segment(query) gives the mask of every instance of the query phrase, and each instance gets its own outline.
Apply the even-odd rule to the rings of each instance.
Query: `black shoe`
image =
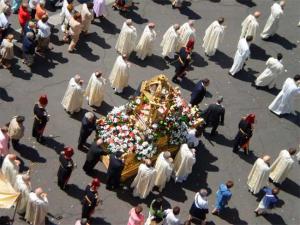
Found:
[[[172,80],[174,83],[180,83],[180,79],[179,81],[176,77],[173,77]]]

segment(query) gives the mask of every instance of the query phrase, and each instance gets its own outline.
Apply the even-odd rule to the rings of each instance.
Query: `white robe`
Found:
[[[162,191],[166,184],[170,179],[172,174],[173,169],[173,165],[167,160],[166,160],[163,155],[164,153],[163,151],[158,157],[155,166],[155,168],[157,172],[157,175],[155,181],[155,186],[159,187],[159,191]]]
[[[76,82],[74,77],[70,79],[68,86],[61,103],[64,109],[72,114],[72,113],[77,112],[79,112],[82,106],[83,102],[83,96],[84,92],[81,85],[77,83]]]
[[[266,39],[274,35],[276,32],[279,26],[279,21],[282,15],[283,15],[283,11],[279,3],[274,3],[271,8],[271,13],[267,21],[262,33],[259,35],[264,39]]]
[[[267,60],[266,64],[267,68],[258,76],[255,82],[256,86],[268,86],[268,88],[272,88],[276,86],[277,77],[283,72],[284,67],[281,62],[278,59],[271,57]]]
[[[295,113],[294,112],[293,106],[294,98],[297,94],[300,94],[300,88],[292,78],[287,78],[283,85],[282,89],[280,92],[268,107],[271,111],[278,115],[291,113]]]
[[[25,217],[25,220],[33,225],[45,225],[45,218],[48,212],[48,201],[47,197],[42,198],[44,199],[38,197],[35,193],[31,192],[29,195],[29,199],[27,205]]]
[[[156,33],[154,29],[150,29],[148,25],[145,28],[136,48],[137,57],[143,60],[148,56],[151,56],[153,52],[153,45],[156,38]]]
[[[196,134],[196,129],[194,128],[190,129],[189,128],[187,135],[186,134],[187,143],[193,143],[195,148],[196,147],[199,145],[199,139],[195,136]]]
[[[193,37],[195,40],[196,38],[196,30],[192,27],[190,26],[188,22],[187,22],[183,24],[178,31],[180,39],[180,42],[178,46],[177,45],[177,49],[178,51],[181,47],[185,47],[189,40],[189,39]]]
[[[174,54],[178,47],[179,43],[179,35],[178,33],[174,28],[173,24],[165,33],[163,36],[163,37],[162,41],[160,45],[162,48],[162,55],[163,57],[167,56],[171,57],[171,54]]]
[[[242,25],[241,23],[242,29],[240,39],[245,38],[248,36],[252,36],[254,41],[255,39],[257,30],[259,26],[259,24],[256,18],[251,13],[250,15],[246,17],[244,21],[243,20]]]
[[[156,171],[153,167],[149,167],[144,164],[141,164],[139,167],[138,172],[136,176],[131,185],[132,188],[134,188],[133,192],[133,196],[137,196],[142,199],[144,199],[148,196],[150,192],[153,188],[154,187],[154,183],[156,176]]]
[[[208,56],[213,56],[215,53],[219,45],[219,44],[223,37],[224,33],[224,26],[220,25],[218,21],[215,21],[206,29],[202,47],[204,48],[205,52]]]
[[[281,184],[286,178],[294,163],[294,161],[293,159],[287,150],[282,150],[279,154],[278,158],[274,161],[270,168],[271,170],[269,177],[275,182]]]
[[[101,77],[99,78],[96,77],[95,73],[93,73],[90,78],[86,89],[85,92],[85,96],[87,97],[88,103],[90,106],[94,106],[99,107],[101,104],[104,98],[104,89],[105,79]]]
[[[20,215],[21,214],[25,213],[29,197],[29,193],[31,192],[31,188],[30,184],[26,184],[23,179],[22,174],[18,174],[20,175],[17,175],[15,184],[14,189],[18,192],[20,192],[20,198],[18,204],[17,211]]]
[[[250,55],[250,51],[249,46],[245,38],[241,39],[240,39],[238,43],[237,50],[235,54],[234,61],[232,66],[230,70],[230,72],[233,76],[234,75],[243,68],[243,66],[245,62],[248,58]]]
[[[177,154],[174,161],[174,167],[176,179],[177,182],[181,182],[186,180],[188,176],[192,171],[193,165],[195,164],[196,160],[196,159],[192,151],[192,149],[190,149],[186,143],[181,145],[180,149]]]
[[[127,62],[121,57],[123,56],[118,56],[116,60],[112,70],[110,74],[109,79],[110,82],[112,87],[122,92],[123,88],[127,87],[128,86],[129,74],[129,66]]]
[[[249,189],[253,194],[257,194],[264,186],[267,186],[268,182],[269,172],[270,174],[270,169],[267,163],[265,163],[263,159],[259,158],[258,158],[254,164],[248,176],[247,184]]]
[[[136,45],[137,35],[136,28],[133,26],[128,26],[125,21],[124,23],[118,38],[117,41],[115,48],[120,54],[126,54],[128,57],[130,54],[134,49]]]
[[[10,155],[8,155],[4,158],[1,170],[3,175],[4,175],[11,185],[13,187],[14,187],[16,180],[16,178],[19,172],[19,166],[18,166],[7,157]]]

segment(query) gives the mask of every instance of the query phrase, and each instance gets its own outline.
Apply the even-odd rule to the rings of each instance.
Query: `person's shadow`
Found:
[[[212,136],[209,135],[211,134],[206,131],[204,131],[203,135],[208,141],[209,139],[210,145],[211,143],[213,147],[215,145],[211,142],[213,141],[218,144],[229,147],[232,147],[233,145],[233,140],[226,138],[223,134],[217,133],[216,135]]]
[[[131,86],[127,86],[127,88],[126,86],[121,94],[117,94],[121,96],[119,97],[125,98],[123,99],[127,99],[135,93],[135,88],[134,90]]]
[[[218,50],[217,50],[214,56],[210,57],[209,59],[214,62],[222,68],[224,69],[229,68],[230,68],[233,62],[233,59],[224,53]]]
[[[19,152],[20,156],[33,162],[45,163],[47,160],[39,155],[38,151],[35,149],[31,147],[24,144],[20,144],[17,148],[14,149],[18,152]]]
[[[235,208],[231,208],[227,207],[220,213],[219,217],[224,220],[229,224],[248,225],[247,224],[249,223],[243,220],[239,217],[239,213],[237,209]]]
[[[59,142],[54,139],[57,137],[45,137],[45,142],[44,146],[45,146],[52,149],[59,155],[61,152],[62,150],[63,152],[64,144]]]
[[[68,183],[67,188],[65,191],[67,194],[68,195],[79,200],[80,202],[83,198],[85,193],[85,191],[81,189],[75,184],[69,184]]]
[[[192,60],[191,66],[198,67],[204,67],[208,65],[208,62],[206,61],[205,60],[199,53],[195,52],[193,52],[191,56]]]
[[[9,95],[6,90],[7,89],[5,89],[2,87],[0,87],[0,99],[4,100],[2,101],[10,102],[14,101],[14,98],[10,96]]]
[[[251,0],[236,0],[237,2],[246,6],[250,8],[257,6],[256,5],[256,3]]]
[[[108,112],[110,112],[113,108],[113,106],[109,105],[107,102],[103,101],[100,107],[90,106],[94,109],[93,111],[99,114],[104,116],[108,114]]]
[[[289,41],[289,40],[282,36],[278,34],[275,34],[275,35],[265,40],[265,41],[270,42],[272,42],[282,46],[284,48],[288,50],[292,50],[292,49],[297,47],[297,45],[296,44]]]
[[[189,18],[187,19],[194,20],[198,20],[202,18],[200,15],[188,7],[191,6],[191,2],[184,1],[182,4],[183,5],[179,8],[179,12],[183,15],[187,16]]]
[[[133,22],[139,24],[147,23],[149,20],[146,18],[144,18],[133,10],[128,11],[124,12],[120,11],[119,14],[125,18],[130,19],[132,19]]]
[[[253,43],[250,46],[251,55],[250,58],[260,60],[265,61],[271,56],[267,54],[266,55],[266,51],[264,49],[257,45]]]
[[[283,191],[288,193],[298,198],[300,198],[300,187],[297,183],[292,180],[288,178],[286,178],[284,182],[280,185],[280,189]]]
[[[116,27],[116,25],[108,20],[109,19],[104,18],[100,20],[102,21],[101,22],[95,21],[98,19],[96,19],[91,23],[101,27],[103,31],[103,33],[111,34],[114,35],[118,33],[120,33],[120,29]]]
[[[289,113],[291,114],[284,114],[280,116],[280,117],[285,119],[293,123],[299,127],[300,127],[300,113],[299,111],[295,111],[295,114]]]
[[[154,54],[150,56],[149,56],[144,60],[142,60],[136,57],[136,52],[133,52],[130,56],[130,61],[133,63],[142,67],[145,67],[150,66],[159,70],[164,70],[169,68],[169,66],[168,66],[163,58],[159,56]]]
[[[287,225],[281,216],[275,213],[271,214],[268,214],[262,215],[270,224],[277,225]]]
[[[193,91],[193,90],[195,86],[195,82],[194,84],[193,80],[192,80],[187,77],[185,77],[181,80],[183,81],[179,83],[180,87],[187,90],[192,91]]]
[[[249,149],[249,151],[248,155],[245,154],[243,149],[240,149],[237,153],[239,157],[245,161],[246,162],[252,165],[254,164],[254,163],[258,158],[251,149],[250,151]]]

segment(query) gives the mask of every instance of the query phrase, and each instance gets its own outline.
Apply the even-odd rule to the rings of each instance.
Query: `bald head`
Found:
[[[163,156],[165,159],[169,159],[171,157],[171,153],[169,151],[165,151],[163,154]]]
[[[30,180],[30,176],[28,174],[24,174],[23,173],[22,178],[25,183],[28,183]]]
[[[173,26],[176,32],[180,27],[180,25],[178,24],[174,24]]]
[[[97,71],[96,73],[95,71],[95,76],[98,78],[102,76],[102,72],[101,71]]]
[[[35,193],[38,197],[39,196],[43,193],[43,189],[40,187],[39,187],[35,189]]]
[[[144,161],[146,166],[149,167],[151,167],[152,164],[150,159],[145,159]]]
[[[12,161],[13,161],[17,159],[17,156],[14,154],[8,154],[8,159]]]
[[[194,26],[194,22],[196,21],[193,20],[189,20],[188,23],[192,28]]]
[[[126,22],[127,25],[130,26],[131,26],[133,22],[132,21],[131,19],[127,19]]]
[[[259,11],[255,11],[253,15],[254,15],[255,18],[259,18],[261,14],[261,12]]]
[[[284,9],[286,2],[284,1],[280,1],[280,3],[279,3],[282,9],[283,7]]]
[[[262,158],[264,162],[268,163],[270,161],[271,157],[268,155],[264,155]]]
[[[80,82],[81,78],[79,74],[76,74],[74,77],[75,82],[78,83]]]

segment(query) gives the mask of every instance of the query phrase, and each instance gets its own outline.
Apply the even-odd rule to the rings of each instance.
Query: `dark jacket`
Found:
[[[224,124],[224,121],[225,109],[221,104],[213,103],[215,104],[210,104],[207,109],[203,111],[202,115],[206,123],[209,124],[215,125]]]
[[[206,88],[203,84],[202,81],[199,81],[194,88],[191,94],[191,98],[190,102],[192,105],[196,105],[202,102],[203,99],[206,93]]]
[[[89,149],[89,150],[86,156],[86,159],[88,162],[99,161],[99,160],[102,155],[106,155],[109,154],[105,151],[99,146],[94,142]]]
[[[26,35],[23,39],[23,45],[22,50],[23,48],[23,53],[26,54],[34,55],[35,51],[36,43],[34,39],[33,40],[29,39]]]
[[[122,171],[124,167],[124,162],[120,159],[116,158],[116,156],[114,155],[110,155],[110,159],[108,168],[107,173],[107,175],[115,178],[120,178],[121,176]]]
[[[96,126],[95,121],[91,122],[85,117],[83,117],[81,127],[81,133],[88,136],[96,129]]]

